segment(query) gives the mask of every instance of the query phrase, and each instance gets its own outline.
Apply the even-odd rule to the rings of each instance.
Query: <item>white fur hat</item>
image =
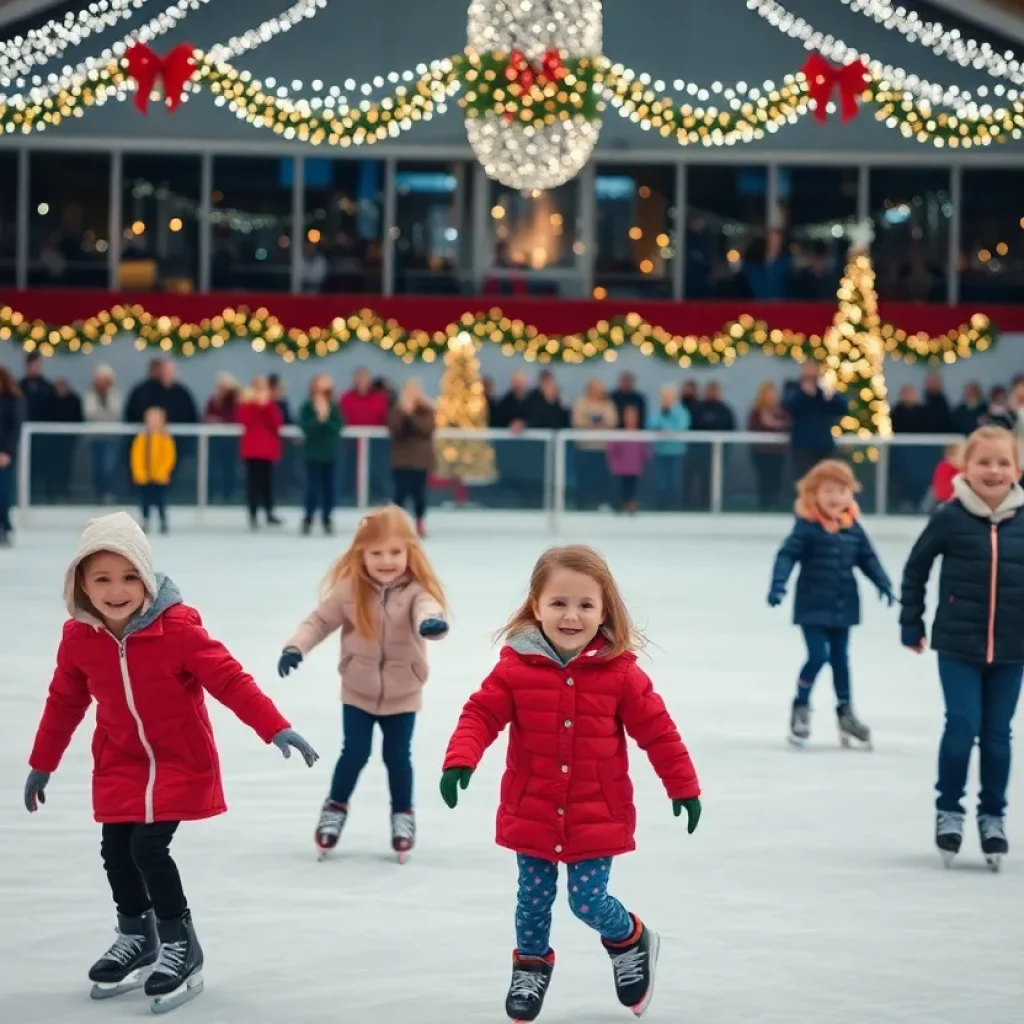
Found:
[[[132,516],[122,511],[91,520],[87,523],[74,556],[66,571],[64,583],[64,597],[69,616],[74,617],[82,612],[76,605],[76,576],[78,567],[84,559],[99,552],[111,552],[126,558],[138,571],[150,600],[155,599],[157,588],[152,551],[148,538]]]

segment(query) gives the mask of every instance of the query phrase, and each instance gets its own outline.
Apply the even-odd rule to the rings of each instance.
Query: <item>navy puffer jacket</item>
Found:
[[[883,594],[892,593],[892,584],[881,564],[865,531],[857,520],[835,532],[829,531],[819,522],[798,515],[794,528],[777,553],[773,571],[771,595],[781,600],[793,568],[799,563],[800,570],[796,586],[793,622],[798,625],[831,628],[847,628],[860,624],[859,589],[853,570],[858,567]]]
[[[900,621],[903,643],[912,646],[925,637],[924,619],[927,583],[935,558],[942,557],[937,607],[929,646],[938,652],[975,663],[1024,664],[1024,492],[1016,484],[1002,504],[993,513],[959,476],[954,482],[956,498],[936,510],[909,555],[903,572]]]

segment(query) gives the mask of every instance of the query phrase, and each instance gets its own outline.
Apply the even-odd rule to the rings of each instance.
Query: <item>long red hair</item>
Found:
[[[642,649],[646,644],[646,639],[633,623],[607,562],[597,551],[587,545],[570,545],[547,549],[537,562],[531,575],[528,594],[525,600],[499,633],[499,637],[510,637],[539,625],[534,611],[534,607],[554,571],[563,569],[579,573],[593,579],[600,587],[604,617],[601,630],[609,643],[605,654],[610,657]]]
[[[445,595],[407,513],[396,506],[385,506],[371,511],[360,521],[351,545],[333,564],[322,581],[321,598],[325,597],[342,582],[350,580],[355,608],[355,625],[357,633],[368,638],[376,638],[379,626],[376,615],[379,600],[376,585],[366,570],[364,552],[393,539],[405,545],[408,553],[408,574],[445,609],[446,603]]]

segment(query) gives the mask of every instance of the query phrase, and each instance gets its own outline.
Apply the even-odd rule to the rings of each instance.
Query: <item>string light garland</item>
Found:
[[[959,30],[947,28],[939,22],[926,21],[915,11],[901,7],[893,7],[889,0],[840,0],[854,12],[862,14],[888,29],[897,31],[910,42],[919,44],[963,67],[970,67],[987,72],[990,76],[1024,86],[1024,68],[1011,51],[999,54],[989,43],[963,37]]]

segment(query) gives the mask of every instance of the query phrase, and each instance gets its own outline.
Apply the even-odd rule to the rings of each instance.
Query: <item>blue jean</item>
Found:
[[[849,628],[831,628],[815,626],[802,626],[802,630],[808,653],[807,661],[801,669],[795,701],[796,705],[808,705],[816,676],[827,662],[831,665],[836,696],[838,705],[849,704],[851,695],[848,653]]]
[[[114,494],[114,476],[117,466],[119,445],[115,438],[106,438],[102,439],[93,439],[89,442],[91,475],[94,495],[99,501]]]
[[[10,532],[12,528],[10,516],[10,511],[13,499],[14,473],[14,467],[13,463],[0,469],[0,531]]]
[[[413,773],[411,761],[411,744],[416,714],[410,713],[382,716],[374,715],[348,704],[342,706],[343,734],[343,748],[334,770],[329,798],[335,803],[347,805],[356,785],[359,775],[370,758],[374,725],[379,723],[383,737],[382,756],[388,775],[392,812],[410,811],[413,806]]]
[[[569,906],[574,915],[597,932],[608,942],[623,942],[631,936],[635,927],[633,918],[623,905],[606,891],[613,858],[609,857],[567,864],[567,878]],[[550,952],[550,934],[552,919],[552,910],[557,890],[558,864],[518,853],[517,860],[519,870],[517,907],[515,918],[518,951],[523,955],[544,956]]]
[[[148,524],[150,517],[151,511],[156,510],[161,526],[167,526],[166,494],[168,489],[166,485],[148,484],[139,486],[140,503],[143,521]]]
[[[305,514],[307,520],[312,520],[318,511],[324,523],[330,521],[335,505],[335,466],[334,462],[324,463],[306,461]]]
[[[656,452],[654,461],[656,494],[659,500],[663,501],[668,500],[674,504],[681,506],[683,493],[683,474],[684,456],[680,454],[660,454]]]
[[[945,724],[939,754],[936,808],[943,811],[961,812],[971,754],[976,740],[979,745],[980,792],[978,814],[1002,816],[1006,806],[1006,793],[1011,767],[1011,724],[1020,694],[1024,665],[988,665],[968,662],[941,653],[937,659],[946,708]]]

